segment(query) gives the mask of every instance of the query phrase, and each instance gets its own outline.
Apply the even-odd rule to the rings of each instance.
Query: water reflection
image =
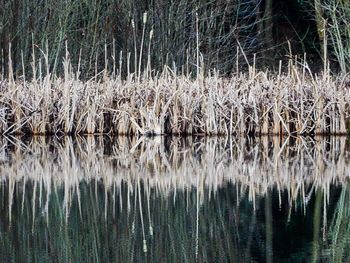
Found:
[[[347,182],[350,175],[349,160],[349,148],[345,138],[337,137],[319,139],[291,138],[261,138],[253,140],[241,138],[189,138],[185,139],[160,137],[154,138],[113,138],[105,137],[53,138],[37,137],[24,139],[11,137],[0,140],[0,210],[0,256],[3,261],[48,262],[111,262],[115,261],[130,262],[140,261],[153,262],[306,262],[332,261],[337,262],[347,262],[350,249],[350,193]]]

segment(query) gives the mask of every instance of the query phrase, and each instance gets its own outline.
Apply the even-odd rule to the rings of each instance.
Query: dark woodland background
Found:
[[[256,57],[258,67],[276,70],[280,60],[285,60],[292,55],[297,55],[302,59],[307,53],[307,60],[313,70],[317,71],[322,70],[323,61],[327,58],[334,72],[347,72],[349,67],[350,49],[350,28],[347,23],[350,19],[350,1],[342,0],[186,0],[5,0],[0,0],[0,51],[1,63],[0,72],[6,76],[10,62],[13,66],[15,75],[20,76],[24,70],[30,71],[34,51],[36,55],[34,59],[37,64],[47,52],[51,72],[62,72],[62,60],[66,55],[66,42],[73,67],[77,67],[79,59],[82,76],[89,76],[105,68],[106,61],[109,65],[114,64],[117,69],[121,65],[122,72],[137,69],[141,50],[143,65],[149,60],[153,69],[160,70],[165,64],[175,68],[180,72],[191,72],[197,66],[197,31],[201,65],[204,69],[214,68],[225,74],[230,74],[238,67],[242,69]],[[147,20],[144,20],[144,12],[147,12]]]

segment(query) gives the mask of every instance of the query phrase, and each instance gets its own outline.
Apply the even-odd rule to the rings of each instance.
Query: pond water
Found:
[[[350,262],[350,189],[347,183],[350,177],[349,157],[350,147],[345,137],[318,138],[290,138],[266,137],[253,139],[243,138],[182,138],[158,137],[154,138],[98,137],[35,137],[31,138],[3,137],[0,141],[0,262],[229,262]]]

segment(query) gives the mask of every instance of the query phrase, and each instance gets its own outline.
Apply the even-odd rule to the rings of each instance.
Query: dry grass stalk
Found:
[[[248,75],[239,72],[231,77],[221,77],[216,71],[209,71],[205,77],[202,69],[196,79],[180,74],[166,66],[160,74],[154,74],[148,66],[143,75],[139,72],[131,73],[124,79],[118,70],[111,75],[107,73],[107,57],[105,71],[86,81],[79,80],[79,68],[77,73],[72,68],[67,49],[63,63],[64,77],[59,77],[50,73],[47,57],[47,53],[43,52],[46,70],[42,70],[41,63],[36,66],[34,50],[32,68],[35,76],[30,80],[24,76],[14,81],[14,75],[0,82],[0,134],[93,134],[144,135],[156,134],[225,135],[233,134],[240,135],[247,135],[277,134],[281,135],[346,134],[348,125],[350,96],[349,76],[331,76],[329,72],[319,76],[312,74],[305,61],[301,63],[296,60],[288,64],[288,75],[280,71],[279,75],[258,71],[252,66]]]

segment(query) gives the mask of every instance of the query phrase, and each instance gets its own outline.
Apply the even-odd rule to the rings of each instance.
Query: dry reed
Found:
[[[105,70],[85,82],[79,79],[80,70],[73,71],[68,50],[63,63],[64,77],[56,76],[50,73],[47,55],[43,57],[43,62],[36,66],[34,52],[32,68],[35,78],[29,80],[24,76],[15,80],[10,67],[9,77],[0,81],[0,134],[81,134],[154,135],[162,134],[191,135],[250,135],[277,134],[282,135],[347,134],[350,110],[349,106],[350,96],[349,76],[332,76],[329,70],[321,74],[313,74],[305,61],[301,63],[296,59],[288,64],[286,73],[282,73],[281,66],[279,74],[257,71],[254,65],[249,67],[249,71],[245,74],[239,72],[229,77],[221,77],[217,71],[204,72],[199,64],[197,77],[176,73],[176,69],[165,67],[161,73],[155,74],[148,65],[143,74],[130,72],[125,79],[118,72],[108,75],[107,62]]]

